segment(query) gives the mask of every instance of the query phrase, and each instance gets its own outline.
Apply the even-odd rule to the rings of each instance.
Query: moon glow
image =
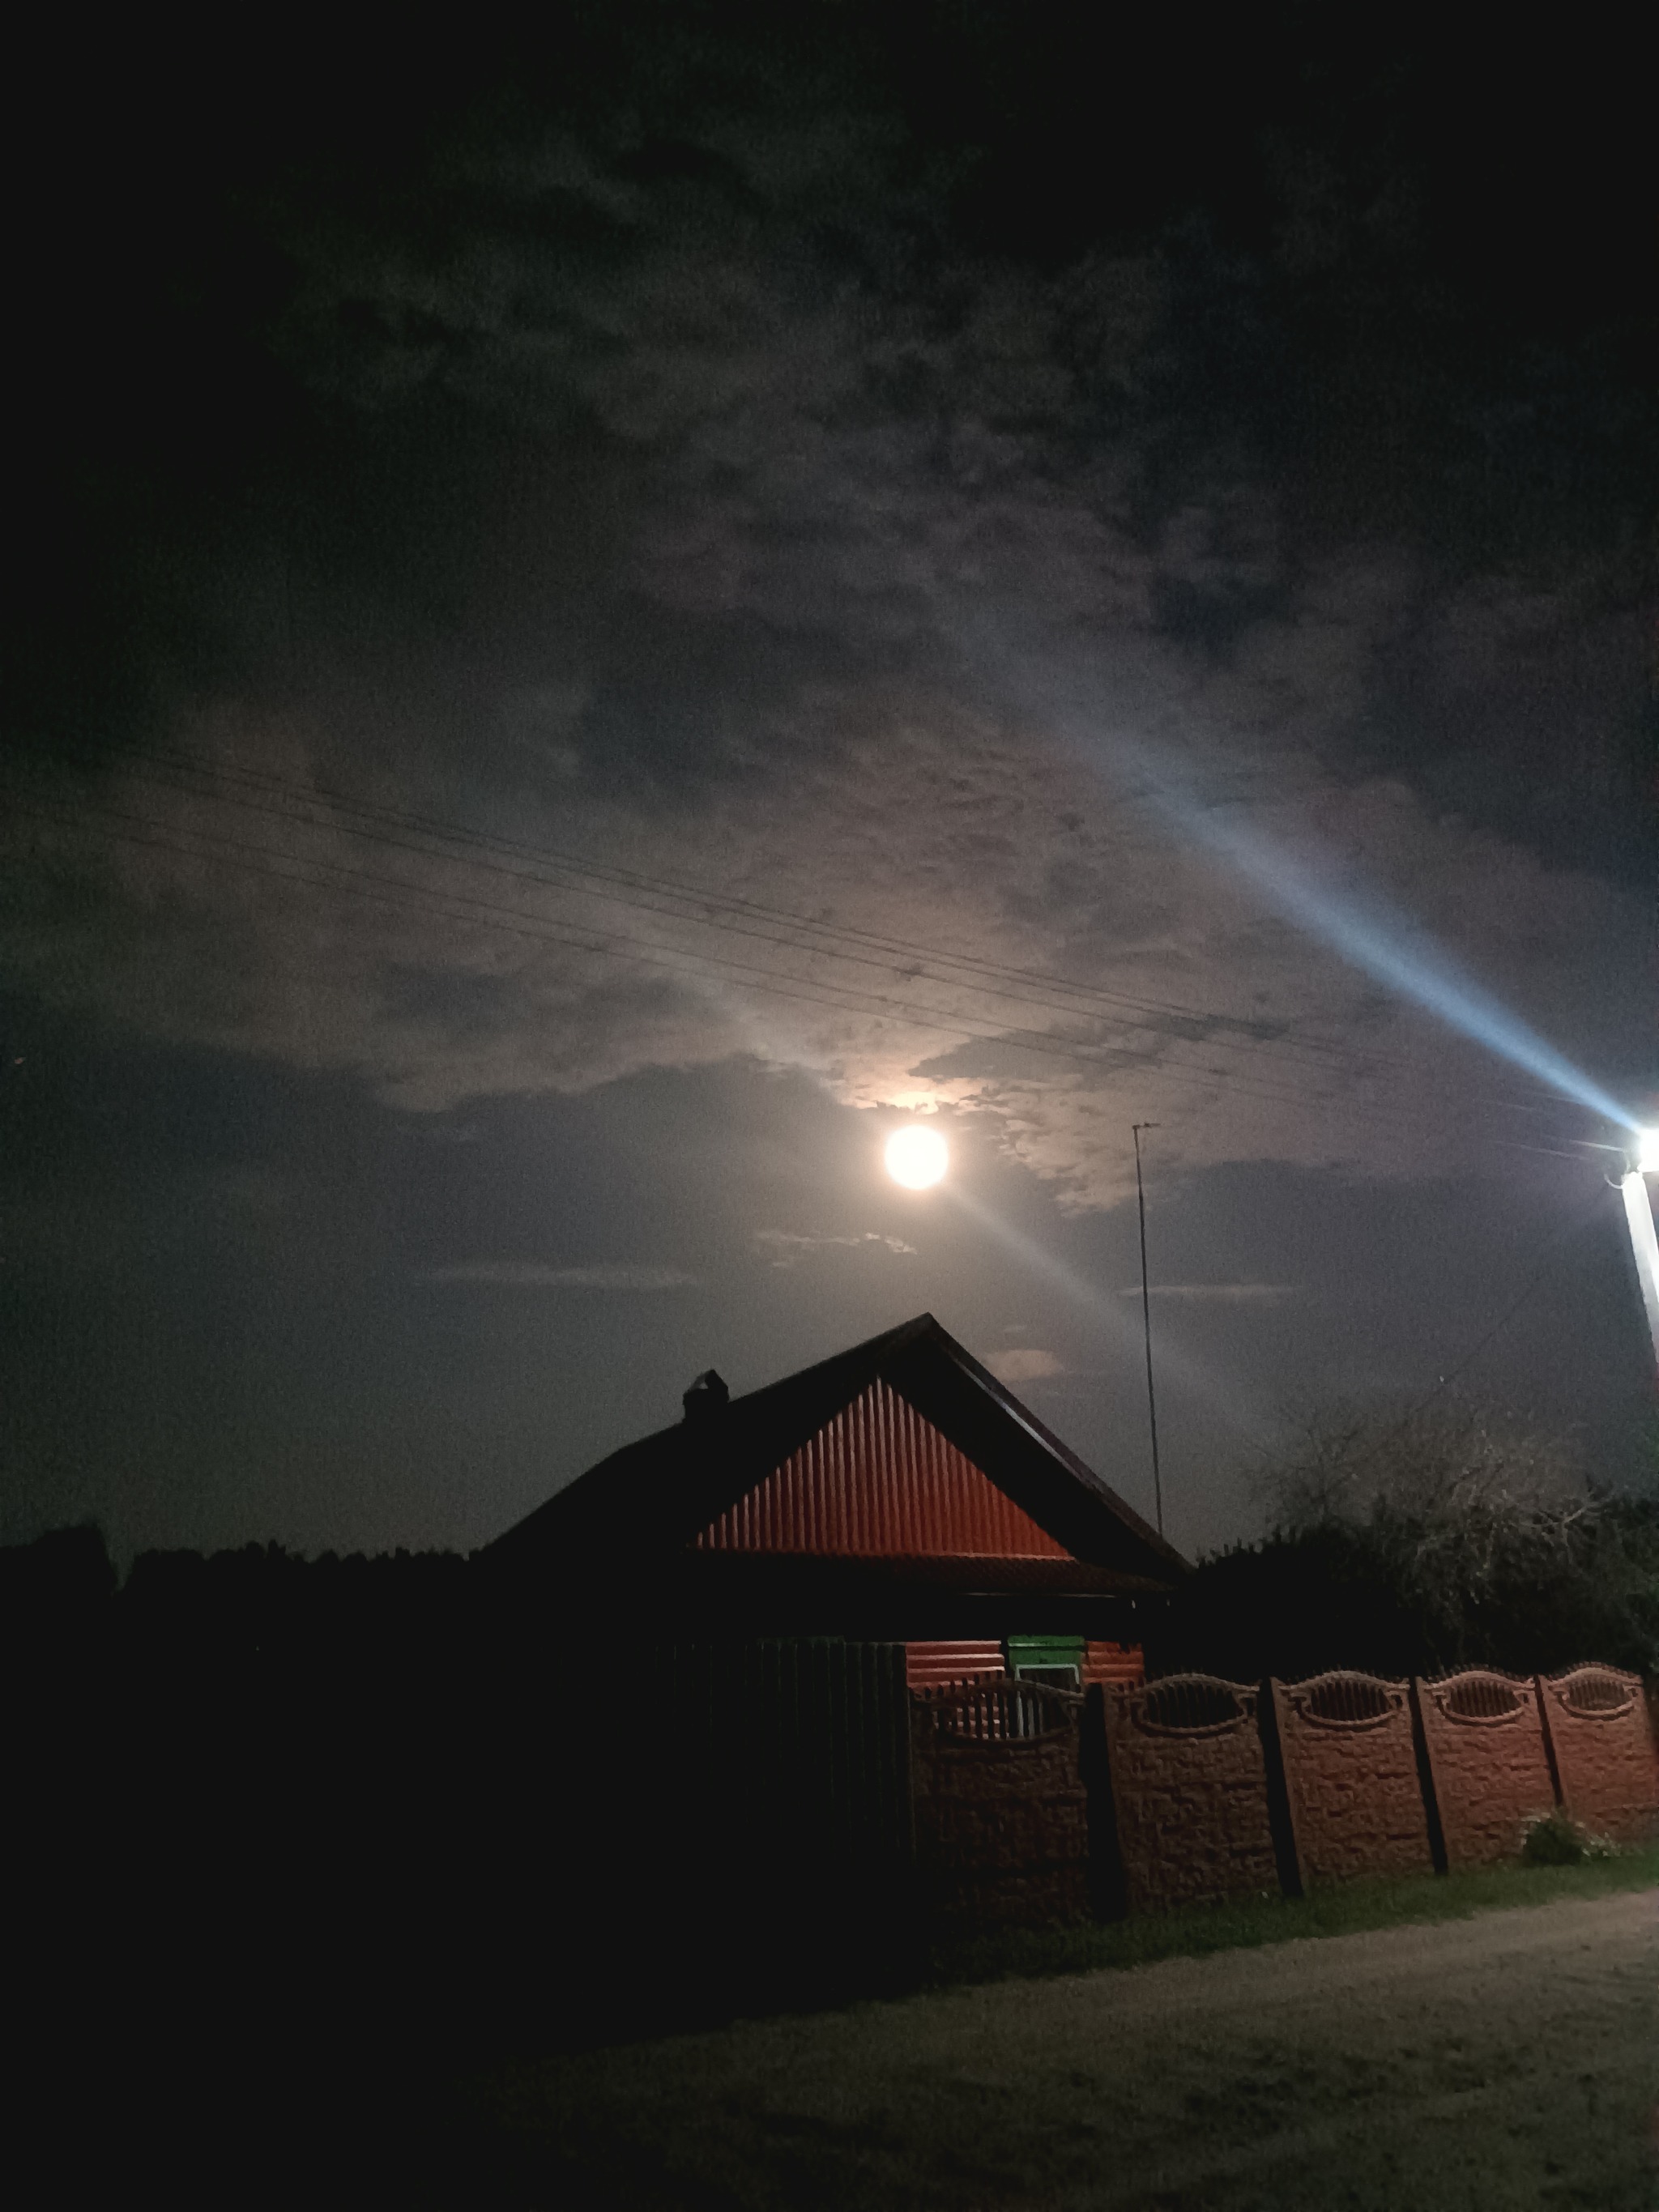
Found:
[[[885,1146],[884,1160],[887,1170],[895,1181],[907,1188],[923,1189],[939,1182],[947,1169],[949,1156],[945,1142],[937,1131],[925,1126],[909,1125],[895,1132]]]

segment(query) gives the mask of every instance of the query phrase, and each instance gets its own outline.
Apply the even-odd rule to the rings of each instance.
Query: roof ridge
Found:
[[[586,1540],[672,1553],[684,1546],[770,1475],[879,1377],[968,1458],[989,1481],[1081,1562],[1122,1565],[1162,1576],[1189,1572],[1187,1561],[929,1313],[925,1311],[825,1358],[623,1447],[598,1462],[484,1549],[526,1556],[544,1537],[566,1553]]]

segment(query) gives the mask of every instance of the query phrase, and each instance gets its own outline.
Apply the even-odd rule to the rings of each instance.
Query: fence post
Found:
[[[1559,1758],[1548,1709],[1550,1701],[1546,1696],[1544,1677],[1536,1674],[1533,1678],[1546,1753],[1555,1802],[1558,1808],[1565,1808],[1566,1800],[1562,1781]]]
[[[1268,1814],[1281,1889],[1287,1898],[1300,1898],[1306,1893],[1305,1869],[1298,1836],[1294,1796],[1285,1755],[1279,1680],[1270,1676],[1262,1681],[1258,1698],[1258,1720],[1262,1741]]]
[[[1081,1724],[1079,1766],[1086,1793],[1091,1909],[1097,1919],[1115,1920],[1126,1917],[1127,1910],[1126,1872],[1118,1826],[1106,1721],[1107,1686],[1097,1682],[1087,1686]]]
[[[1440,1810],[1438,1784],[1422,1710],[1423,1679],[1413,1675],[1410,1681],[1410,1701],[1415,1751],[1427,1822],[1431,1852],[1435,1871],[1444,1875],[1449,1870],[1449,1858]]]

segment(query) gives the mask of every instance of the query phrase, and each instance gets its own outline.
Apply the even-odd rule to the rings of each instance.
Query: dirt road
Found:
[[[1491,1914],[1470,1921],[1311,1942],[1055,1980],[1010,1983],[565,2058],[519,2070],[490,2089],[489,2132],[509,2154],[518,2201],[550,2207],[836,2208],[836,2212],[1006,2211],[1268,2211],[1485,2212],[1532,2205],[1649,2212],[1659,2206],[1652,2133],[1659,2075],[1659,1894],[1640,1893]]]

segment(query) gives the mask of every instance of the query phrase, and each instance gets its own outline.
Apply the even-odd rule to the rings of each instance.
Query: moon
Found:
[[[945,1173],[949,1160],[948,1148],[943,1138],[932,1127],[913,1124],[896,1130],[887,1141],[884,1161],[891,1177],[906,1188],[924,1189],[938,1183]]]

